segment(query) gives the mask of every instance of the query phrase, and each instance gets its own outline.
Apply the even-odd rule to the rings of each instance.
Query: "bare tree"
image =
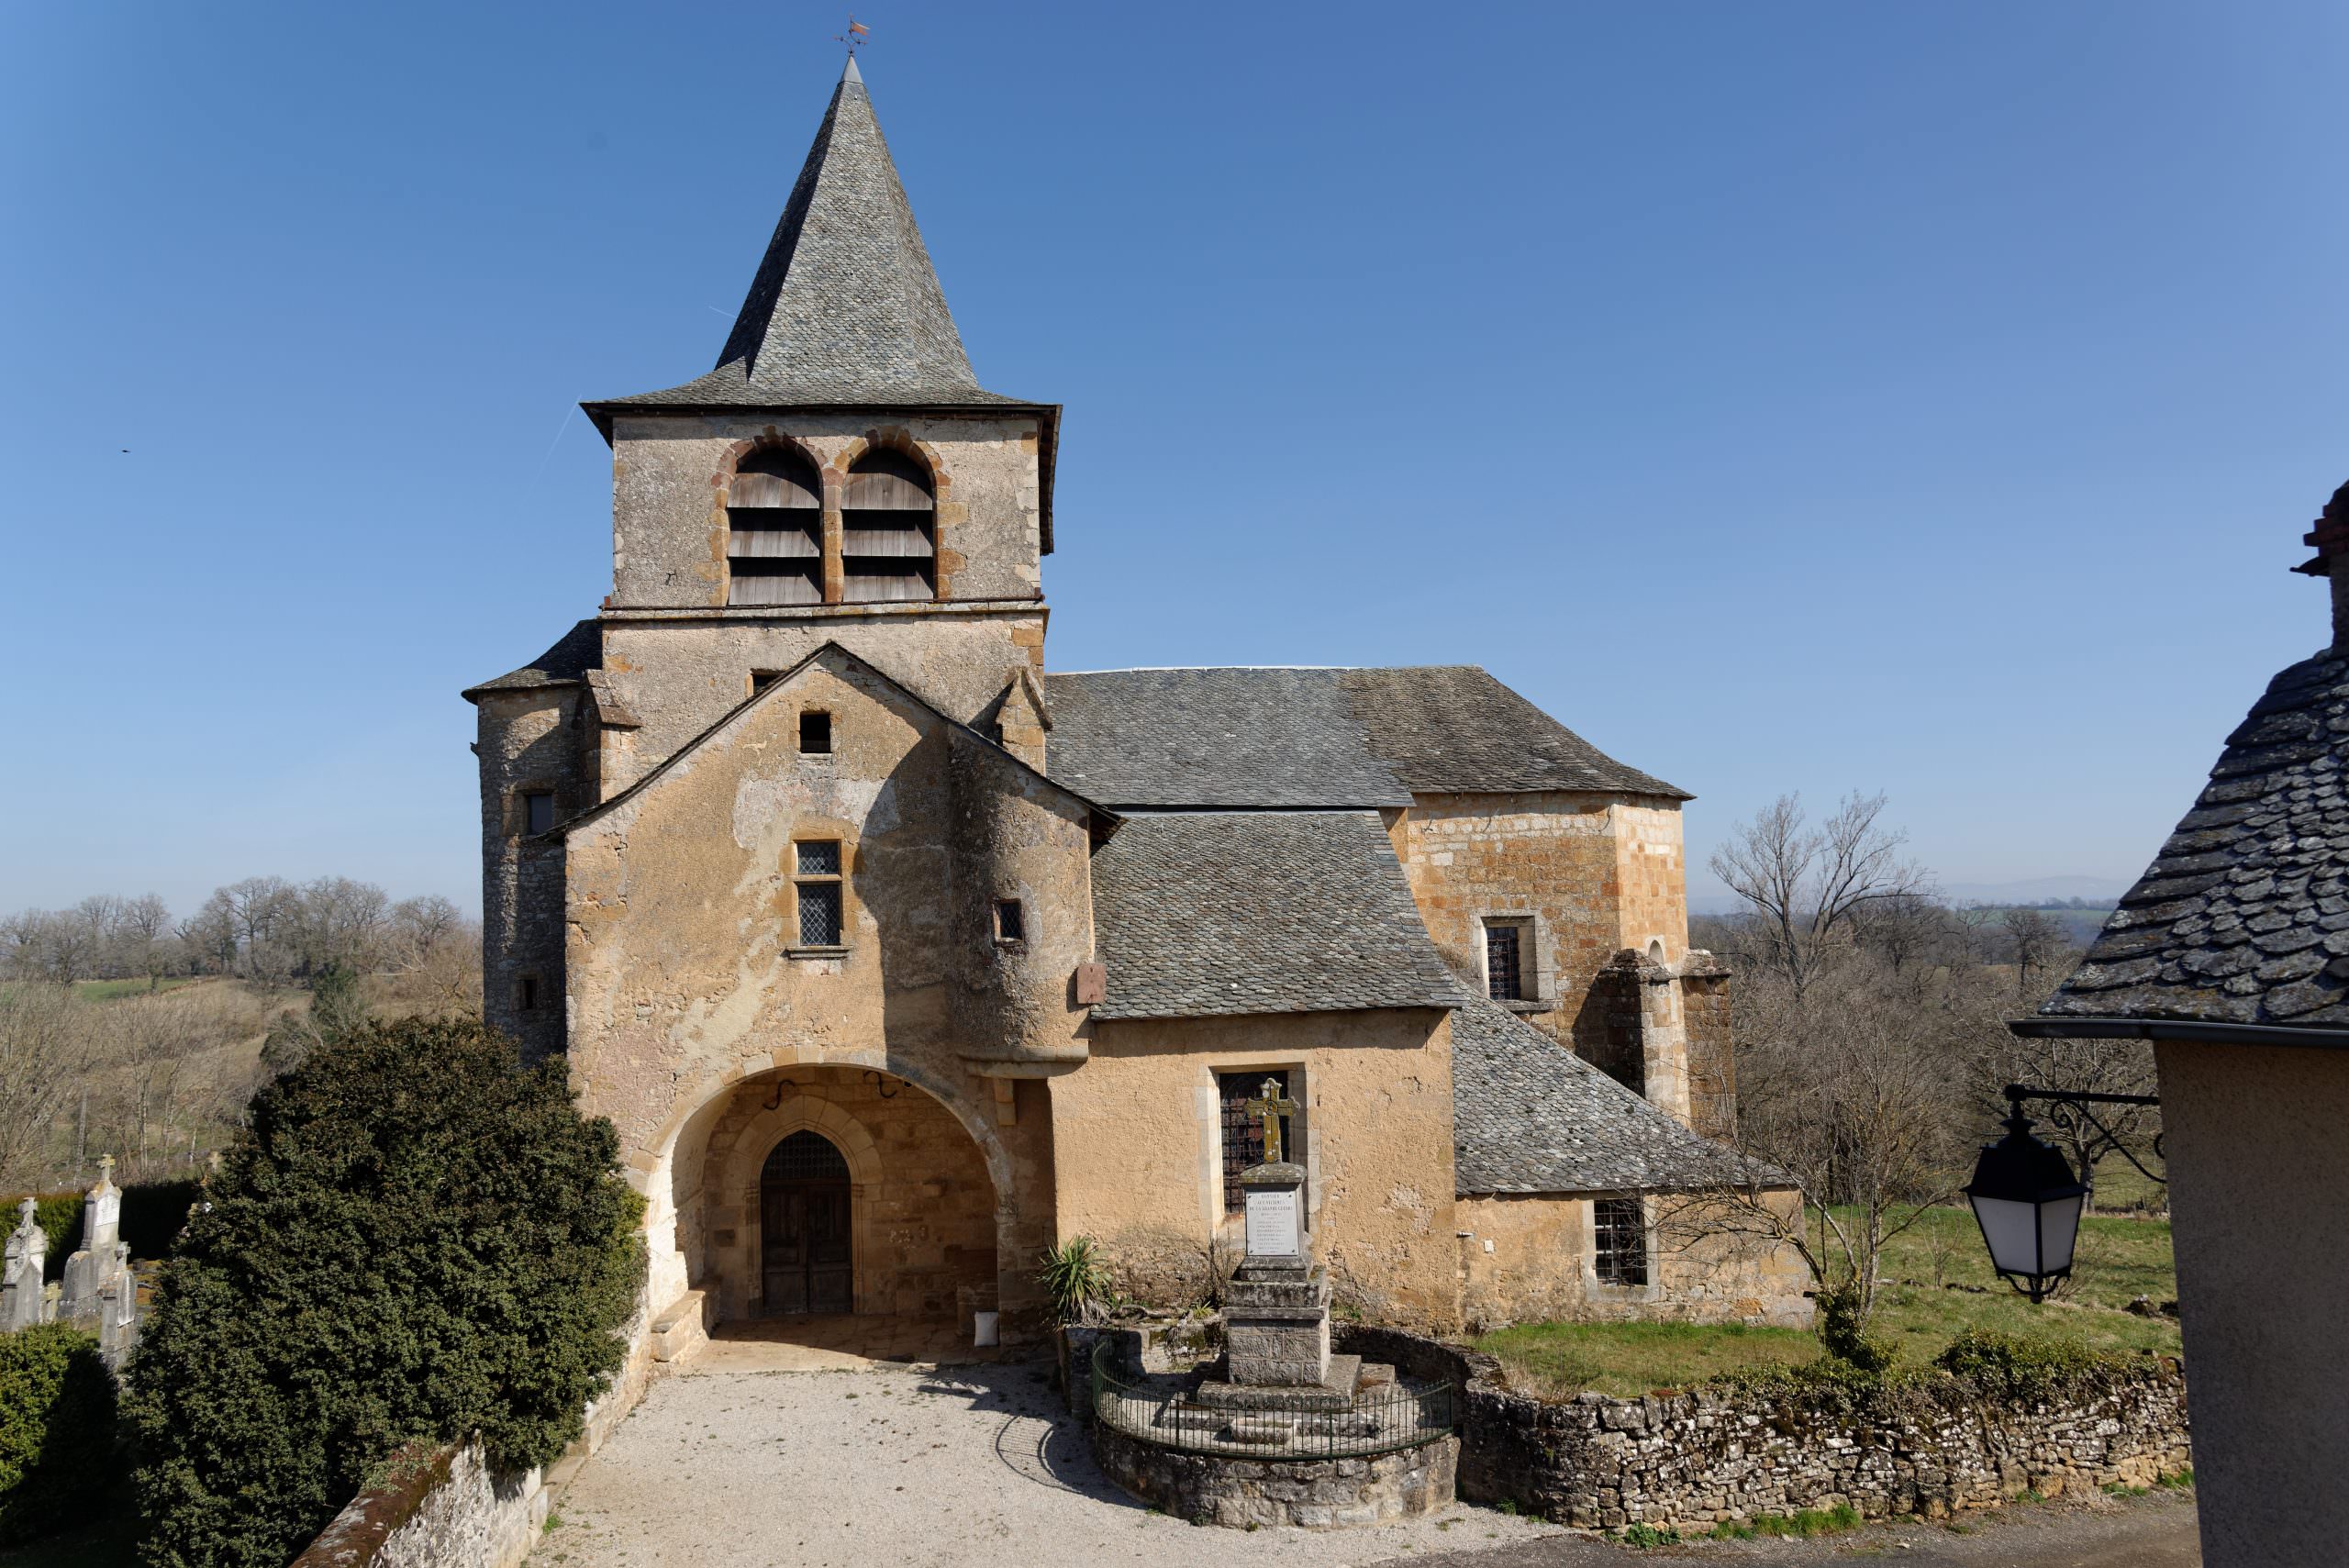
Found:
[[[388,899],[382,887],[341,877],[320,877],[296,889],[288,906],[290,938],[297,952],[303,973],[310,974],[331,964],[360,972],[373,967],[378,956],[376,946],[387,919]]]
[[[45,1151],[55,1119],[68,1103],[89,1060],[89,1033],[83,1015],[65,987],[27,981],[0,988],[0,1180],[32,1172]]]
[[[2017,968],[2016,993],[2019,999],[2036,995],[2038,981],[2054,963],[2072,951],[2073,946],[2062,924],[2039,909],[2015,906],[2005,910],[2003,927]]]
[[[1837,953],[1853,941],[1860,916],[1873,905],[1929,895],[1932,880],[1920,868],[1898,857],[1906,836],[1881,824],[1887,797],[1848,795],[1833,815],[1810,828],[1798,795],[1783,795],[1738,829],[1710,858],[1710,868],[1750,908],[1761,925],[1763,956],[1787,982],[1798,1001]]]
[[[168,907],[161,896],[152,893],[122,902],[116,926],[116,962],[125,974],[147,977],[150,992],[159,988],[161,978],[171,969],[174,956],[173,924]]]

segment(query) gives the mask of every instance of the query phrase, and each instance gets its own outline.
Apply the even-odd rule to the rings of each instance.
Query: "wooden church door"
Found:
[[[853,1269],[849,1171],[840,1150],[818,1133],[804,1130],[785,1138],[769,1156],[762,1172],[761,1193],[763,1311],[767,1314],[845,1313],[853,1310]]]

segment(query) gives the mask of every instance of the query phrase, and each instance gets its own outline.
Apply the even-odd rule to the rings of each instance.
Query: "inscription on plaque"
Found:
[[[1296,1257],[1301,1255],[1298,1190],[1290,1187],[1274,1190],[1250,1190],[1245,1195],[1244,1238],[1246,1253],[1251,1257]]]

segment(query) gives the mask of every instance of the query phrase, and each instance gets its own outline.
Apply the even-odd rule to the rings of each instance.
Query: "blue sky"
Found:
[[[874,4],[865,75],[974,362],[987,387],[1067,405],[1050,594],[1052,664],[1483,662],[1610,752],[1689,788],[1693,858],[1778,791],[1887,790],[1920,855],[1952,883],[2135,874],[2271,673],[2325,641],[2322,585],[2288,573],[2310,518],[2348,471],[2344,140],[2336,123],[2349,12],[2335,5],[1495,5],[1477,8]],[[712,361],[838,75],[837,13],[799,5],[22,6],[0,14],[0,650],[14,675],[0,763],[0,909],[155,889],[184,909],[235,876],[338,873],[477,904],[476,801],[462,685],[525,662],[608,589],[608,454],[573,404],[677,383]]]

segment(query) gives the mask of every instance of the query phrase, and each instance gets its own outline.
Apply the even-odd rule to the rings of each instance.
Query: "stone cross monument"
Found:
[[[1280,1118],[1300,1108],[1268,1078],[1245,1110],[1264,1119],[1266,1160],[1238,1177],[1243,1191],[1244,1259],[1225,1291],[1226,1378],[1201,1388],[1204,1402],[1246,1405],[1248,1390],[1350,1397],[1358,1364],[1353,1358],[1331,1358],[1329,1311],[1330,1286],[1325,1270],[1312,1262],[1304,1229],[1305,1167],[1281,1159]]]
[[[45,1233],[36,1221],[36,1201],[28,1196],[20,1205],[20,1225],[6,1240],[4,1266],[0,1266],[0,1331],[13,1331],[39,1325],[44,1318],[44,1275],[47,1243]]]

